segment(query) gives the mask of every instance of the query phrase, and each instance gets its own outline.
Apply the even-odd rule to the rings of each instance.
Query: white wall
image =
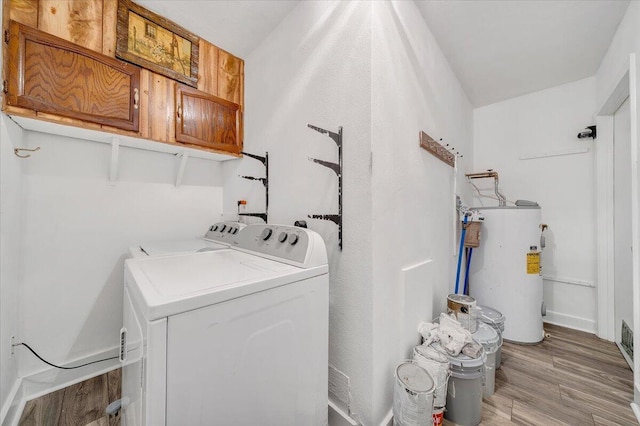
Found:
[[[222,209],[222,168],[220,164],[199,159],[189,159],[182,186],[176,188],[174,184],[180,159],[175,156],[121,147],[117,182],[108,182],[111,153],[110,145],[26,131],[23,144],[28,147],[41,146],[40,150],[22,162],[22,246],[20,336],[50,362],[63,363],[83,358],[117,347],[122,318],[123,259],[128,246],[145,240],[195,237],[203,235],[209,225],[219,219]],[[20,374],[24,376],[45,369],[45,365],[20,348]]]
[[[10,403],[11,391],[18,379],[18,357],[10,358],[10,336],[19,336],[19,313],[20,247],[22,168],[24,163],[14,154],[13,149],[22,145],[22,130],[5,116],[0,115],[0,251],[0,401],[0,410],[5,411]]]
[[[271,35],[246,59],[246,106],[245,151],[261,155],[270,152],[270,222],[291,223],[312,213],[337,213],[336,174],[307,160],[308,156],[335,162],[338,149],[330,139],[306,128],[307,122],[332,130],[344,126],[344,212],[343,251],[337,249],[337,229],[333,223],[307,219],[310,228],[319,232],[327,244],[330,266],[330,389],[334,401],[364,425],[380,424],[391,408],[393,369],[411,347],[401,335],[418,340],[414,318],[427,319],[431,312],[444,306],[445,297],[452,287],[453,242],[453,170],[418,147],[419,129],[454,143],[471,160],[472,108],[446,61],[412,2],[310,2],[301,2]],[[260,183],[241,180],[236,175],[263,176],[264,170],[259,162],[245,157],[240,163],[226,164],[225,212],[234,213],[238,199],[248,200],[247,211],[262,211],[265,193]],[[466,162],[461,162],[460,175],[467,171]],[[412,300],[410,296],[419,294],[424,300]]]
[[[624,73],[628,70],[629,64],[629,54],[635,52],[636,54],[640,53],[640,7],[640,2],[632,1],[629,5],[628,9],[620,24],[609,48],[601,63],[596,75],[596,105],[598,109],[604,104]]]
[[[300,3],[245,61],[245,151],[261,155],[268,150],[270,159],[270,222],[291,224],[298,219],[306,219],[310,229],[320,232],[327,245],[330,271],[330,318],[329,361],[344,384],[339,386],[345,397],[339,403],[366,424],[371,424],[372,374],[371,182],[370,160],[371,128],[371,5],[367,2],[308,1]],[[238,199],[248,200],[246,211],[264,211],[264,189],[260,183],[239,179],[237,175],[264,176],[264,169],[258,161],[245,157],[241,162],[226,165],[225,212],[235,212]],[[333,171],[309,161],[308,157],[337,162],[337,147],[331,139],[307,128],[307,122],[332,131],[344,128],[343,252],[338,249],[337,226],[330,222],[308,219],[306,215],[337,213],[337,177]]]
[[[480,108],[474,110],[474,171],[493,169],[499,172],[501,190],[509,200],[526,199],[538,202],[542,208],[542,221],[550,227],[545,233],[547,245],[542,254],[544,283],[544,298],[547,308],[547,321],[574,328],[594,332],[596,319],[595,262],[595,218],[593,141],[589,139],[578,140],[576,134],[585,127],[594,123],[596,79],[589,78]],[[493,195],[493,181],[475,180],[484,195]],[[476,201],[488,205],[498,205],[495,200],[483,198]],[[588,149],[587,153],[576,153]]]
[[[416,331],[418,320],[429,320],[446,309],[446,296],[454,291],[455,266],[453,230],[454,214],[454,169],[419,147],[418,134],[420,130],[455,147],[463,156],[458,162],[459,193],[469,203],[470,189],[462,185],[464,173],[471,172],[473,124],[473,111],[470,103],[413,1],[392,2],[373,2],[372,87],[373,213],[373,283],[374,296],[373,317],[373,368],[374,392],[372,424],[379,424],[392,403],[393,371],[396,364],[410,355],[413,346],[421,342]],[[412,266],[426,262],[414,275]]]

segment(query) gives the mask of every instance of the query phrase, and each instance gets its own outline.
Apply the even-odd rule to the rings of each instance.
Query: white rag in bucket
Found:
[[[461,352],[472,358],[476,358],[483,347],[475,341],[468,330],[461,325],[455,318],[445,313],[441,313],[437,323],[421,322],[418,326],[418,332],[422,337],[423,341],[422,345],[428,346],[432,343],[439,342],[441,347],[451,356],[458,356]]]
[[[453,356],[459,355],[465,345],[473,344],[473,339],[470,332],[463,327],[456,319],[445,313],[441,313],[439,319],[439,324],[422,322],[418,325],[418,331],[424,339],[423,344],[427,346],[434,342],[439,342],[442,348],[449,354]]]

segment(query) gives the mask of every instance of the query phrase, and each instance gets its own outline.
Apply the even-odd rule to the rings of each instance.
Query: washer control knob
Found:
[[[218,229],[218,225],[214,225],[213,227],[212,225],[211,231],[216,231]]]
[[[226,225],[222,224],[219,230],[221,232],[222,232],[226,229]]]
[[[288,239],[290,244],[293,245],[295,245],[298,241],[298,235],[294,234],[290,234]]]
[[[288,236],[286,232],[281,232],[278,237],[279,242],[284,243],[287,239]]]
[[[238,228],[234,228],[233,230],[233,234],[237,234],[238,230]]]
[[[272,229],[268,228],[265,228],[262,233],[261,236],[262,240],[266,241],[267,240],[270,238],[273,232]]]
[[[230,233],[232,233],[234,228],[230,227],[229,227],[227,232]]]

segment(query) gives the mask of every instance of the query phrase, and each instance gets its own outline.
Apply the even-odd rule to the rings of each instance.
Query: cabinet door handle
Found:
[[[182,109],[181,104],[178,104],[177,107],[176,111],[177,117],[177,118],[181,118]]]
[[[138,88],[134,88],[134,105],[133,103],[134,109],[138,109],[139,107],[139,92]]]

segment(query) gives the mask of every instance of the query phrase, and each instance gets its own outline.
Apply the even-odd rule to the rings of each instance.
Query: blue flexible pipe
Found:
[[[464,242],[466,231],[467,217],[465,214],[463,221],[462,231],[458,257],[457,272],[455,284],[455,294],[458,294],[459,288],[459,284],[461,265],[463,246],[464,248]]]
[[[466,267],[465,279],[464,286],[464,290],[463,294],[468,295],[469,289],[468,282],[469,284],[469,269],[470,267],[473,250],[473,248],[469,248]]]

